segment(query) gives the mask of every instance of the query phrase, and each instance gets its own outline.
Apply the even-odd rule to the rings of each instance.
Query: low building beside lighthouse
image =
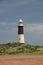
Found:
[[[24,38],[24,29],[23,20],[20,19],[18,23],[18,42],[21,43],[25,43]]]

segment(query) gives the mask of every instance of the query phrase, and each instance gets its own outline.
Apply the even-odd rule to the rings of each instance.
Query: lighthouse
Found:
[[[24,29],[23,20],[20,19],[18,23],[18,43],[25,43],[24,38]]]

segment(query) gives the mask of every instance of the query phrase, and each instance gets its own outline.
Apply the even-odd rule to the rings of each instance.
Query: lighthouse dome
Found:
[[[18,23],[19,23],[19,26],[23,26],[23,20],[21,18]]]
[[[22,23],[24,21],[21,19],[18,21]]]

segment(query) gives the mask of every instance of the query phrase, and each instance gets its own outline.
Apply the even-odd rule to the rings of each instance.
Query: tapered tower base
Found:
[[[23,34],[19,34],[18,37],[18,42],[21,43],[25,43],[24,40],[24,35]]]

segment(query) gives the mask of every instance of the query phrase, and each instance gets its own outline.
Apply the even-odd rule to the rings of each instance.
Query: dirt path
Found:
[[[0,65],[43,65],[43,56],[19,56],[15,57],[5,58],[0,58]]]

